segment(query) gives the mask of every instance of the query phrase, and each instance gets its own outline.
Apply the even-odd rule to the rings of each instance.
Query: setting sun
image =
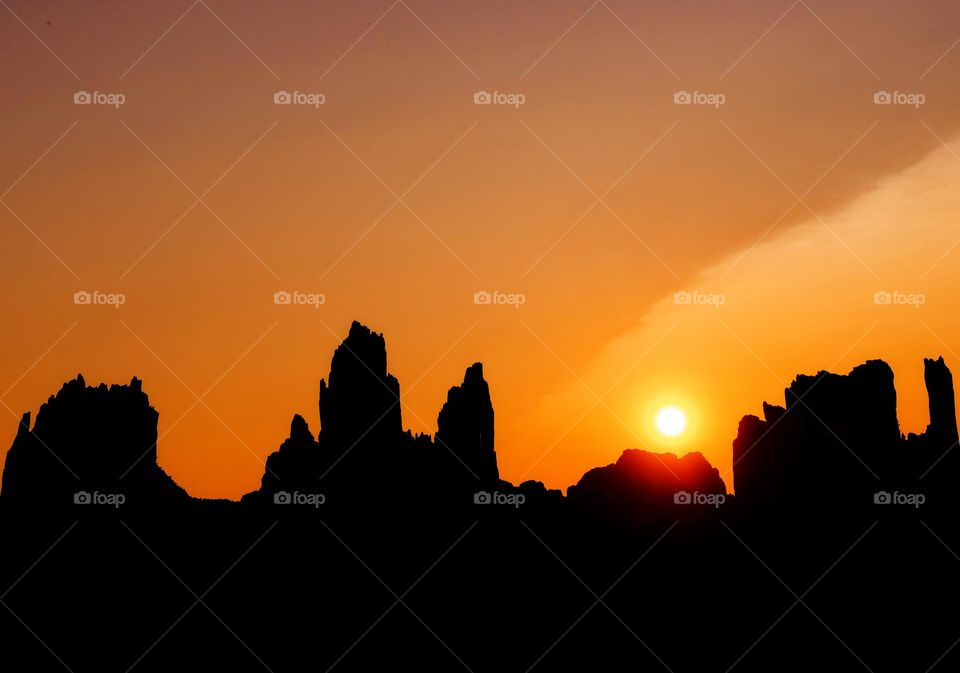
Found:
[[[656,426],[661,433],[669,437],[676,437],[686,429],[687,421],[685,414],[678,408],[674,406],[663,407],[658,413],[656,420]]]

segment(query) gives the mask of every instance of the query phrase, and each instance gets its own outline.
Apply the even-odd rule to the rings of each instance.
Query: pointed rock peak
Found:
[[[291,422],[290,439],[296,440],[313,441],[313,436],[305,419],[300,414],[295,414]]]
[[[344,341],[344,343],[350,342],[351,343],[357,342],[362,343],[380,343],[385,344],[384,334],[375,332],[355,319],[352,323],[347,337]]]
[[[465,385],[480,382],[484,380],[483,373],[483,365],[481,362],[477,362],[466,369],[463,383]]]
[[[483,377],[482,363],[477,362],[467,368],[462,385],[449,388],[446,402],[442,407],[438,416],[437,440],[457,455],[462,463],[469,467],[474,476],[484,481],[495,481],[499,476],[494,447],[494,413],[488,384]]]
[[[952,387],[952,375],[950,369],[945,363],[942,356],[935,360],[931,358],[924,358],[924,375],[925,381],[928,387],[940,385]]]
[[[348,335],[335,351],[327,387],[332,387],[340,369],[354,370],[359,366],[372,372],[379,378],[385,378],[387,374],[387,360],[385,339],[383,334],[375,332],[358,322],[353,321]]]
[[[785,412],[785,408],[780,406],[768,404],[765,400],[762,404],[764,419],[767,422],[774,422],[782,416]]]
[[[31,412],[28,411],[23,414],[20,421],[18,428],[17,435],[18,438],[29,433],[30,432]]]
[[[357,334],[371,334],[371,330],[369,328],[358,321],[354,320],[351,324],[349,335],[353,336]]]
[[[328,377],[321,381],[319,405],[321,432],[332,444],[344,450],[362,439],[366,445],[384,448],[402,432],[399,382],[387,370],[387,354],[384,336],[354,320],[347,336],[334,352]]]
[[[86,389],[86,383],[82,373],[78,373],[77,378],[64,382],[60,389],[55,395],[51,395],[48,401],[51,402],[56,399],[62,399],[83,393]]]
[[[924,358],[924,380],[927,391],[930,421],[927,428],[927,434],[930,440],[939,443],[951,444],[958,437],[955,409],[955,400],[952,374],[941,356],[936,360]]]
[[[130,387],[133,391],[142,392],[142,380],[135,376],[131,380]]]

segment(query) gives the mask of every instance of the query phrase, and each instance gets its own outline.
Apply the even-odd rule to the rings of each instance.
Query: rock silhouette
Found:
[[[261,502],[271,503],[278,493],[293,491],[307,493],[322,493],[320,481],[323,474],[330,466],[331,462],[312,434],[307,423],[298,413],[292,420],[289,438],[284,441],[276,452],[269,455],[266,461],[260,489],[244,497],[243,500],[250,503]]]
[[[764,404],[764,420],[749,415],[742,420],[733,446],[734,485],[738,501],[745,507],[766,515],[806,514],[812,510],[859,509],[872,505],[872,497],[882,483],[880,475],[886,472],[901,440],[897,416],[893,372],[884,361],[874,360],[856,367],[846,376],[822,371],[813,376],[799,375],[785,391],[785,407]],[[806,497],[813,490],[817,498]]]
[[[957,492],[958,476],[960,472],[960,458],[952,374],[941,357],[936,360],[924,358],[924,379],[928,396],[930,420],[924,433],[917,435],[911,433],[906,439],[901,450],[902,457],[891,476],[891,481],[902,488],[913,488],[926,494],[932,506],[960,513],[960,500]]]
[[[438,416],[436,442],[453,452],[477,477],[482,482],[495,482],[500,478],[494,446],[494,413],[488,385],[483,376],[483,364],[478,362],[469,367],[466,371],[462,385],[450,388],[447,399]]]
[[[929,415],[930,421],[924,434],[928,438],[948,447],[957,441],[958,433],[955,409],[955,399],[952,375],[941,356],[936,360],[924,358],[924,378],[929,400]]]
[[[399,381],[387,372],[387,356],[384,336],[354,321],[348,335],[334,353],[331,364],[328,383],[321,378],[319,400],[321,427],[321,441],[340,457],[360,444],[361,451],[387,451],[386,447],[394,445],[402,432],[402,428]]]
[[[462,385],[452,387],[438,417],[436,437],[403,431],[399,381],[388,373],[385,337],[354,321],[332,359],[329,377],[320,381],[320,433],[315,440],[302,417],[294,416],[289,438],[267,459],[260,489],[242,498],[246,504],[271,504],[277,492],[320,493],[330,497],[331,507],[410,507],[435,505],[438,499],[461,505],[471,505],[475,493],[482,489],[517,490],[510,484],[500,481],[494,445],[494,417],[488,384],[483,377],[482,363],[474,363],[466,371]],[[531,482],[525,486],[532,501],[554,496]]]
[[[4,466],[0,496],[0,617],[4,662],[26,670],[169,670],[175,666],[214,670],[363,671],[411,667],[426,671],[668,670],[672,672],[802,670],[956,670],[960,663],[960,625],[948,610],[960,600],[956,578],[958,451],[952,375],[942,358],[923,361],[931,417],[925,433],[904,437],[899,431],[893,373],[883,361],[869,361],[846,374],[799,375],[785,391],[783,407],[764,403],[762,417],[743,416],[733,445],[735,498],[701,453],[675,455],[628,449],[613,464],[588,470],[564,495],[533,480],[515,486],[499,478],[491,391],[479,362],[467,367],[461,384],[450,387],[433,436],[403,431],[398,382],[388,372],[384,336],[354,322],[320,386],[321,426],[316,437],[302,416],[293,415],[288,436],[266,460],[260,487],[236,503],[193,500],[157,465],[157,415],[137,379],[126,385],[88,387],[79,376],[41,406],[32,429],[25,413]],[[125,494],[118,516],[95,517],[96,508],[73,504],[77,491]]]
[[[700,453],[694,452],[678,457],[673,454],[656,454],[645,450],[631,449],[623,452],[615,464],[593,469],[584,474],[578,483],[568,489],[568,497],[572,506],[611,518],[624,517],[632,519],[655,519],[678,516],[685,510],[692,513],[700,505],[720,506],[728,493],[717,469],[712,467]],[[725,496],[717,499],[704,496]]]
[[[20,423],[17,435],[6,457],[2,482],[3,498],[34,503],[39,506],[72,505],[75,494],[98,492],[124,495],[130,505],[167,503],[186,500],[189,496],[157,464],[157,411],[151,406],[138,378],[133,378],[129,385],[87,386],[81,374],[76,379],[65,383],[59,392],[40,407],[33,428],[29,429],[30,413],[25,413]]]
[[[733,441],[734,485],[740,507],[762,517],[804,517],[816,513],[827,517],[871,508],[878,493],[908,490],[947,507],[960,464],[947,465],[921,484],[923,478],[937,460],[954,461],[951,449],[958,442],[952,376],[942,359],[924,359],[924,377],[929,398],[930,422],[925,433],[903,437],[899,430],[893,372],[882,360],[867,361],[844,376],[821,371],[815,376],[799,375],[785,392],[785,408],[763,403],[764,419],[746,415],[740,422],[737,438]]]

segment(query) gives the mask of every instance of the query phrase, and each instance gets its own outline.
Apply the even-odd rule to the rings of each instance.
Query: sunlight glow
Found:
[[[675,437],[684,431],[688,422],[683,412],[678,408],[674,406],[663,407],[658,413],[656,420],[656,426],[661,433],[669,437]]]

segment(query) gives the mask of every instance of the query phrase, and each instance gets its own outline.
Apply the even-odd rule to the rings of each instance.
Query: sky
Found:
[[[4,0],[0,9],[0,126],[5,150],[0,155],[0,312],[0,452],[11,444],[19,420],[81,371],[88,382],[126,383],[136,374],[160,415],[159,463],[194,496],[235,498],[258,487],[265,457],[286,437],[294,412],[319,430],[318,385],[354,318],[386,335],[390,370],[400,380],[405,427],[432,434],[446,393],[472,362],[483,361],[495,408],[500,475],[566,489],[591,467],[612,463],[625,448],[704,453],[732,489],[730,448],[740,417],[775,402],[797,373],[844,372],[867,359],[884,358],[895,368],[901,428],[921,432],[927,421],[921,358],[940,355],[960,372],[960,332],[953,301],[960,248],[960,90],[960,8],[936,1],[830,2],[819,0],[630,3],[619,0],[306,2]],[[658,434],[652,419],[665,404],[683,408],[689,428],[674,439]],[[276,292],[289,292],[301,303],[275,304]],[[505,303],[475,304],[478,291]],[[75,304],[78,291],[95,299]]]

